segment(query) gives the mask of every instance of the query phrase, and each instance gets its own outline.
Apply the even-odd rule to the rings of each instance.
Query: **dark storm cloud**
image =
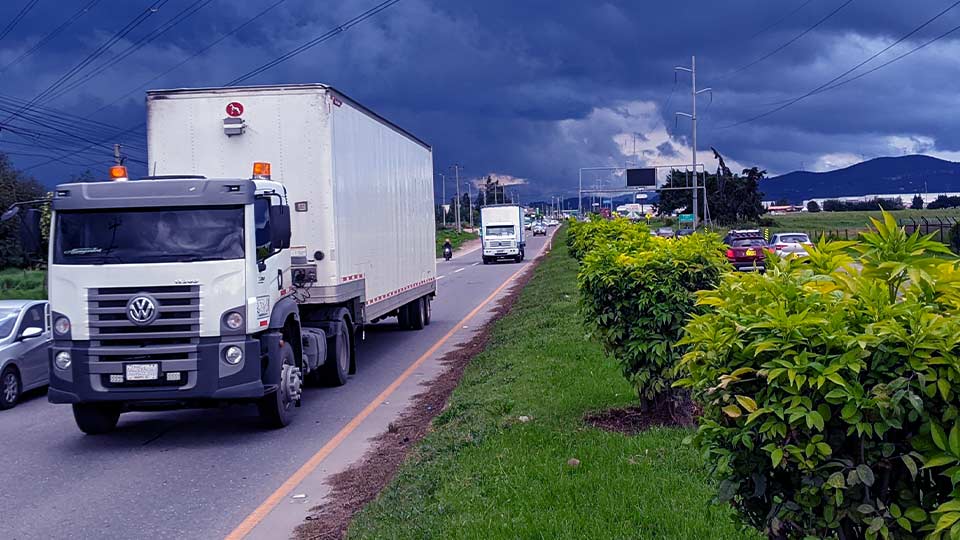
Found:
[[[382,15],[248,82],[255,84],[319,81],[333,84],[434,144],[437,171],[456,161],[464,164],[472,177],[495,173],[528,179],[526,194],[575,193],[578,167],[689,155],[689,122],[674,122],[673,111],[690,111],[689,78],[681,73],[675,88],[673,66],[688,64],[691,53],[698,55],[699,85],[714,87],[713,103],[701,96],[700,151],[715,145],[732,162],[781,172],[912,150],[960,156],[955,86],[959,61],[957,41],[947,40],[841,89],[813,97],[755,123],[733,128],[725,127],[771,108],[769,104],[802,95],[878,50],[949,5],[941,0],[906,2],[857,0],[783,51],[741,72],[735,71],[791,39],[841,4],[844,0],[816,0],[779,25],[752,37],[802,2],[676,0],[671,2],[560,0],[503,0],[473,1],[405,0]],[[350,0],[334,3],[290,0],[202,56],[150,85],[156,87],[220,85],[375,5],[375,0]],[[48,105],[85,116],[120,97],[214,40],[276,0],[216,0],[111,70]],[[145,0],[105,0],[37,54],[0,75],[0,94],[30,99],[153,2]],[[0,45],[0,66],[10,61],[88,0],[44,0]],[[101,122],[128,128],[143,121],[143,92],[137,91],[93,117]],[[114,54],[196,1],[171,0],[112,50]],[[960,7],[890,53],[882,61],[960,23]],[[48,166],[32,171],[50,183],[76,172],[76,167]],[[24,4],[17,0],[0,3],[0,24],[5,24]],[[15,158],[22,167],[37,162],[29,158]],[[15,149],[0,142],[0,151]],[[130,140],[142,144],[142,134]]]

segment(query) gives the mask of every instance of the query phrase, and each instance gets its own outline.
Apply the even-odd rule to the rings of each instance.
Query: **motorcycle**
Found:
[[[452,257],[452,248],[448,247],[444,247],[443,252],[443,256],[446,261],[449,261]]]

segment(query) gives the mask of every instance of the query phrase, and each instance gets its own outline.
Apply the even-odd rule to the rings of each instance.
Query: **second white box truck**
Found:
[[[519,205],[510,204],[487,205],[481,208],[482,262],[488,264],[503,259],[509,259],[519,262],[523,260],[525,255],[525,248],[523,210]]]
[[[310,85],[153,91],[147,95],[149,178],[127,181],[122,167],[111,171],[116,181],[59,185],[54,193],[49,260],[49,291],[54,329],[49,400],[72,404],[78,427],[89,434],[113,430],[121,412],[160,407],[201,406],[225,402],[255,402],[268,425],[281,428],[289,423],[302,398],[301,385],[310,379],[341,386],[357,368],[357,341],[365,325],[395,315],[403,328],[420,329],[429,324],[436,280],[431,147],[328,85]]]

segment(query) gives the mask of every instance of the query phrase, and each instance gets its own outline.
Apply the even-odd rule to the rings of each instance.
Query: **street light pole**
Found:
[[[692,153],[693,187],[693,204],[694,230],[699,224],[699,183],[697,169],[697,96],[703,93],[710,92],[712,97],[712,89],[708,87],[697,91],[696,68],[696,57],[692,55],[690,68],[680,66],[675,67],[675,71],[683,71],[691,74],[691,87],[692,109],[690,114],[679,112],[675,114],[686,117],[691,120],[692,134]],[[706,198],[706,190],[703,197]]]
[[[469,180],[468,182],[466,182],[467,186],[468,196],[468,206],[469,218],[471,229],[474,227],[474,223],[473,214],[474,214],[472,205],[473,203],[472,195],[472,191]]]
[[[453,167],[455,171],[455,176],[457,188],[457,202],[455,215],[457,222],[457,231],[462,232],[461,210],[460,210],[462,197],[461,197],[459,177],[459,172],[460,168],[459,164],[455,164]]]
[[[442,173],[438,173],[441,178],[442,184],[442,198],[441,211],[443,215],[443,227],[446,228],[447,224],[446,217],[447,219],[447,211],[445,207],[446,206],[445,183],[445,175]]]

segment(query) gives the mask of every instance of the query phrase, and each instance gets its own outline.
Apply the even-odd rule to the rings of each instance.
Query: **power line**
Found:
[[[84,69],[91,63],[101,56],[115,44],[122,39],[145,21],[170,0],[156,0],[146,9],[129,22],[87,56],[79,63],[71,68],[31,100],[20,110],[12,114],[0,123],[0,127],[7,124],[14,118],[20,116],[22,112],[31,108],[35,104],[59,88],[74,76]]]
[[[46,102],[52,101],[81,86],[99,75],[111,67],[119,63],[168,31],[172,29],[214,1],[215,0],[194,0],[194,2],[173,16],[171,19],[132,44],[112,58],[102,63],[78,79],[68,84],[43,100]]]
[[[91,0],[89,3],[82,7],[69,18],[47,34],[38,41],[29,49],[21,54],[16,58],[2,67],[0,67],[0,73],[4,72],[9,68],[17,64],[35,52],[59,34],[95,6],[100,0]]]
[[[748,39],[752,40],[756,38],[774,28],[800,11],[812,2],[814,0],[807,0],[796,8],[775,21],[754,34]]]
[[[0,32],[0,40],[3,40],[22,20],[36,5],[40,0],[29,0],[28,2],[20,11]]]
[[[235,86],[288,60],[311,48],[324,42],[344,32],[400,2],[402,0],[387,0],[319,36],[265,64],[225,84],[224,86]]]
[[[719,128],[727,129],[755,121],[785,109],[809,97],[844,85],[859,79],[916,52],[937,41],[946,37],[959,29],[958,26],[923,44],[909,51],[867,71],[849,79],[840,81],[845,77],[911,37],[960,5],[960,0],[958,0],[907,33],[894,42],[839,75],[804,94],[786,102],[775,108],[750,118]]]
[[[202,55],[223,41],[264,16],[271,11],[288,0],[278,0],[232,30],[186,58],[172,67],[148,80],[112,101],[102,106],[92,113],[91,116],[96,114],[126,98],[154,82],[173,72],[197,57]]]
[[[836,8],[800,33],[771,51],[756,59],[720,77],[721,80],[742,72],[771,57],[783,50],[809,33],[831,18],[848,5],[855,0],[847,0],[842,4]]]

